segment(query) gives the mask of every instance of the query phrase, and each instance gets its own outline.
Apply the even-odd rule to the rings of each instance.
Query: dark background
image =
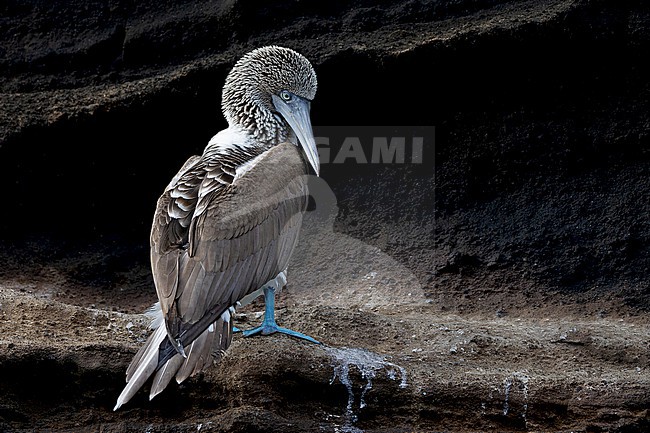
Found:
[[[105,284],[117,270],[128,273],[130,265],[146,266],[148,232],[156,198],[187,156],[200,153],[211,136],[226,126],[220,112],[220,88],[233,62],[245,52],[260,45],[276,43],[297,49],[311,59],[319,77],[319,91],[312,110],[313,125],[435,125],[436,148],[427,148],[423,165],[325,165],[322,174],[336,192],[341,207],[336,229],[380,247],[414,270],[433,297],[463,289],[470,281],[484,286],[497,284],[535,291],[557,289],[577,294],[597,288],[596,296],[620,296],[624,303],[644,311],[650,308],[648,194],[649,147],[648,80],[648,12],[641,2],[590,1],[578,2],[439,1],[435,2],[284,2],[216,3],[196,1],[180,6],[172,2],[3,2],[0,20],[1,111],[0,120],[0,182],[3,186],[0,231],[6,263],[0,274],[11,274],[26,263],[60,257],[66,272],[76,272],[65,256],[100,250],[113,256],[114,269],[98,266]],[[93,282],[92,272],[80,278]]]

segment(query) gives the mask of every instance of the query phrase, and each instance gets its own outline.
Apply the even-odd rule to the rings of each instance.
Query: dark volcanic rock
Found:
[[[143,431],[151,425],[158,431],[378,431],[644,431],[648,429],[647,316],[650,309],[650,141],[649,82],[650,14],[640,1],[493,1],[207,2],[7,1],[0,5],[0,180],[4,186],[0,226],[0,367],[9,373],[0,381],[0,430]],[[236,341],[226,363],[149,403],[143,394],[124,412],[110,412],[128,361],[146,332],[140,313],[155,300],[148,263],[148,233],[156,198],[187,156],[201,152],[210,137],[226,125],[220,113],[220,90],[230,66],[246,51],[270,43],[297,48],[314,63],[320,85],[311,116],[315,126],[375,125],[409,131],[434,125],[436,138],[423,149],[422,163],[362,164],[353,159],[323,165],[322,176],[335,193],[338,209],[332,228],[307,235],[292,272],[281,317],[337,347],[365,348],[406,369],[409,385],[404,389],[379,368],[362,411],[358,403],[364,386],[363,368],[350,363],[354,413],[347,413],[348,389],[335,377],[336,365],[329,351],[278,338]],[[330,155],[341,153],[342,141],[331,141]],[[372,142],[362,142],[369,161]]]

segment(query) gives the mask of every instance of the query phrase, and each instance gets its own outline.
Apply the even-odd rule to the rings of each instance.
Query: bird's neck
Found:
[[[296,143],[295,134],[284,131],[273,133],[267,130],[265,135],[257,129],[249,129],[239,125],[232,125],[216,134],[209,142],[204,153],[212,155],[227,153],[231,151],[243,151],[252,155],[260,154],[280,143],[289,141]]]
[[[226,116],[229,123],[230,127],[244,131],[252,140],[255,143],[269,148],[282,142],[291,141],[294,137],[285,121],[280,116],[280,115],[253,103],[248,103],[233,116]]]

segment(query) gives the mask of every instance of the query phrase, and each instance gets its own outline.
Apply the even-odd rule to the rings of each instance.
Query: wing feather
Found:
[[[219,272],[220,278],[218,286],[215,286],[215,290],[208,291],[206,305],[220,305],[228,302],[224,299],[224,292],[218,288],[233,287],[231,281],[233,277],[239,272],[238,268],[233,267],[227,269],[223,272]]]
[[[219,267],[219,270],[223,272],[224,271],[229,268],[231,247],[228,240],[221,240],[216,242],[222,245],[215,245],[215,250],[221,253],[221,259]]]
[[[207,303],[207,298],[217,287],[214,283],[219,280],[219,274],[212,272],[206,272],[201,283],[203,289],[196,288],[192,291],[188,308],[188,311],[182,316],[187,318],[187,322],[194,323],[198,322],[205,312],[204,307]]]
[[[183,257],[176,251],[172,251],[167,254],[154,256],[152,250],[152,268],[159,299],[163,313],[166,314],[169,310],[174,301],[178,285],[179,271],[179,260]]]
[[[176,300],[176,306],[178,310],[178,314],[181,320],[185,321],[189,318],[194,316],[196,308],[202,309],[202,306],[191,302],[200,296],[205,284],[205,280],[206,272],[201,262],[194,260],[190,260],[190,265],[183,268],[179,280],[179,286],[183,288]]]

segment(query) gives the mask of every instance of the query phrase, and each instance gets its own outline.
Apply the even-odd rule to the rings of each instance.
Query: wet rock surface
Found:
[[[650,123],[647,55],[650,15],[641,2],[587,1],[486,1],[294,3],[232,2],[6,2],[0,8],[0,180],[4,186],[0,235],[0,431],[215,432],[605,431],[638,432],[649,431],[650,267]],[[236,338],[222,363],[149,401],[143,391],[119,412],[112,412],[129,361],[148,333],[144,312],[155,300],[148,260],[148,233],[156,198],[187,156],[201,152],[210,137],[226,125],[219,111],[220,88],[230,67],[244,52],[264,44],[290,45],[313,61],[321,86],[311,114],[314,125],[435,125],[435,142],[423,149],[422,163],[362,164],[352,158],[341,164],[324,164],[321,174],[330,189],[324,213],[310,212],[278,306],[279,323],[309,334],[326,343],[319,347],[284,336]],[[238,326],[256,326],[264,307],[257,301],[239,310]],[[330,152],[336,155],[342,143],[331,143]]]

